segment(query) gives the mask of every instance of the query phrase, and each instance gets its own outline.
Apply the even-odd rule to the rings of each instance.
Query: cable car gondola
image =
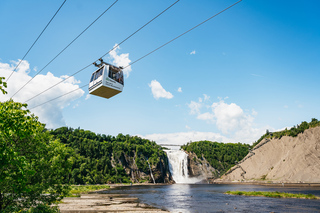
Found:
[[[124,81],[122,67],[117,67],[113,65],[109,64],[105,62],[104,63],[102,59],[98,59],[101,63],[100,64],[94,63],[95,66],[99,67],[92,75],[90,80],[89,87],[89,94],[95,95],[101,97],[109,99],[110,98],[122,92],[124,85]]]

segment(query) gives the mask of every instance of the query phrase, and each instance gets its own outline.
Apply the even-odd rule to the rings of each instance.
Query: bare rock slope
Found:
[[[195,153],[190,153],[186,152],[188,155],[188,169],[189,177],[195,177],[199,179],[202,179],[207,182],[209,181],[209,182],[218,176],[217,173],[217,172],[209,163],[205,158],[203,155],[201,159],[199,159]]]
[[[296,137],[285,136],[280,139],[264,139],[239,163],[228,171],[225,175],[221,177],[221,180],[226,181],[262,181],[260,180],[276,182],[298,183],[302,182],[309,183],[320,183],[320,127],[314,127],[316,128],[309,129],[300,134]]]

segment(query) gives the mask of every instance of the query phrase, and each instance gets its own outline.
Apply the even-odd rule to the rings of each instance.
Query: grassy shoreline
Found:
[[[224,193],[226,194],[235,195],[254,196],[259,196],[277,198],[289,198],[308,199],[320,199],[320,197],[310,194],[297,194],[281,192],[275,191],[277,192],[261,191],[228,191]]]
[[[111,187],[108,185],[71,185],[70,187],[71,189],[69,193],[68,197],[80,197],[81,194],[87,194],[91,192],[93,192],[99,190],[109,189]]]

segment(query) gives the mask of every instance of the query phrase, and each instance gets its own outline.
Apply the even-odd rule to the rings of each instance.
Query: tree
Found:
[[[7,86],[7,83],[2,81],[4,79],[6,79],[4,77],[0,77],[0,90],[3,94],[7,94],[7,92],[4,88],[8,87]]]
[[[52,136],[45,129],[45,125],[39,122],[37,117],[32,114],[26,109],[27,105],[10,100],[5,102],[0,102],[0,196],[0,212],[14,212],[37,206],[49,205],[54,201],[62,199],[68,192],[68,185],[63,185],[64,176],[69,173],[72,163],[72,157],[73,153],[71,149],[66,147],[57,140],[53,140]]]

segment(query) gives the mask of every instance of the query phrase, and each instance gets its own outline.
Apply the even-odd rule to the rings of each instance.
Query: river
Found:
[[[255,185],[230,185],[226,184],[219,185],[197,184],[174,184],[172,185],[159,185],[137,186],[125,186],[105,191],[102,193],[119,194],[127,194],[131,196],[139,198],[140,202],[145,203],[158,208],[167,210],[171,212],[181,212],[185,213],[202,212],[287,212],[320,212],[320,200],[294,199],[267,198],[265,197],[252,197],[229,195],[223,193],[229,190],[258,191],[274,191],[296,193],[313,194],[320,197],[320,187],[275,187]]]

